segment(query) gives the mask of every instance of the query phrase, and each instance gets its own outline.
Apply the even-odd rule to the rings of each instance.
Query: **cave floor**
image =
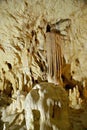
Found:
[[[73,109],[69,108],[69,118],[72,129],[73,130],[87,130],[87,102],[84,102],[82,108],[78,110]]]
[[[69,109],[69,119],[71,126],[71,130],[87,130],[87,101],[84,101],[83,104],[82,108],[78,110],[77,110],[70,108]],[[11,125],[13,126],[8,127],[8,123],[6,123],[6,125],[8,129],[3,129],[4,124],[1,120],[1,110],[0,112],[0,130],[26,130],[25,123],[25,121],[22,121],[24,122],[20,125],[22,126],[18,126],[14,124]],[[4,96],[0,95],[0,110],[4,107],[5,107],[11,103],[11,99],[4,95],[2,95]]]

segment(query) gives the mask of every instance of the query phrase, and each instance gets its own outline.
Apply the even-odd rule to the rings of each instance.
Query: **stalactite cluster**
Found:
[[[46,38],[47,42],[46,40],[47,50],[47,55],[48,69],[48,82],[52,82],[56,84],[59,84],[60,80],[61,82],[61,77],[63,62],[63,55],[61,49],[61,41],[62,43],[61,36],[60,35],[54,32],[49,32],[48,34],[47,32]]]

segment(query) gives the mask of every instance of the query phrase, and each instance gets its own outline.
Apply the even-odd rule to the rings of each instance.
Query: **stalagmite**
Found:
[[[69,106],[72,108],[76,109],[80,109],[81,107],[82,99],[80,98],[80,94],[78,88],[78,86],[77,86],[72,89],[74,90],[69,89]]]
[[[58,87],[52,83],[43,82],[45,83],[36,84],[34,87],[26,97],[25,102],[25,108],[24,106],[25,113],[25,117],[27,130],[57,130],[62,129],[60,130],[65,130],[66,127],[66,130],[70,130],[70,126],[68,116],[68,108],[67,110],[68,102],[68,97],[64,89],[60,86]],[[64,123],[64,125],[59,125],[62,123]],[[62,97],[61,95],[62,93]]]

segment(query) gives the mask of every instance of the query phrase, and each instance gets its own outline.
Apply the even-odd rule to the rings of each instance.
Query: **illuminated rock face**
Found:
[[[56,86],[50,83],[41,83],[34,86],[34,87],[27,96],[25,100],[25,118],[26,122],[27,130],[60,130],[58,129],[65,130],[69,130],[70,128],[70,126],[68,118],[68,98],[64,89],[59,86]]]
[[[10,86],[12,87],[14,92],[16,92],[18,88],[20,90],[25,90],[29,91],[32,86],[33,82],[33,81],[38,80],[38,76],[42,80],[43,71],[44,72],[47,65],[46,60],[46,27],[49,23],[53,25],[57,22],[59,26],[52,26],[52,29],[58,29],[63,36],[62,37],[63,41],[61,45],[61,48],[66,64],[70,64],[71,68],[70,73],[71,74],[73,79],[81,81],[83,79],[87,77],[87,66],[87,61],[87,56],[86,58],[87,52],[87,45],[86,47],[87,38],[86,33],[87,35],[87,3],[83,0],[79,1],[75,0],[66,1],[68,0],[63,1],[59,0],[52,1],[48,0],[40,1],[35,0],[33,1],[29,0],[25,1],[23,0],[19,1],[3,0],[4,1],[0,1],[0,20],[1,18],[0,25],[0,90],[7,88]],[[63,21],[67,19],[71,20],[70,21],[70,26],[68,26],[67,20],[65,25]],[[66,25],[67,29],[66,31]]]

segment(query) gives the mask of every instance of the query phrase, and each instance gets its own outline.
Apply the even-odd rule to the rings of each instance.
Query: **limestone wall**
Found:
[[[47,64],[46,61],[46,28],[47,24],[53,24],[61,20],[62,19],[70,19],[71,21],[70,27],[66,30],[64,30],[63,24],[59,24],[60,32],[65,34],[65,37],[63,34],[62,50],[66,64],[70,64],[71,68],[70,71],[70,75],[72,75],[72,78],[76,80],[80,81],[86,78],[87,78],[87,73],[86,75],[87,69],[87,61],[86,63],[87,57],[87,35],[86,37],[87,31],[87,2],[84,0],[51,0],[1,0],[0,3],[0,90],[6,89],[8,86],[8,80],[10,83],[15,92],[18,88],[21,90],[23,89],[29,91],[32,86],[33,82],[34,82],[39,79],[43,81],[43,76],[46,71]]]

